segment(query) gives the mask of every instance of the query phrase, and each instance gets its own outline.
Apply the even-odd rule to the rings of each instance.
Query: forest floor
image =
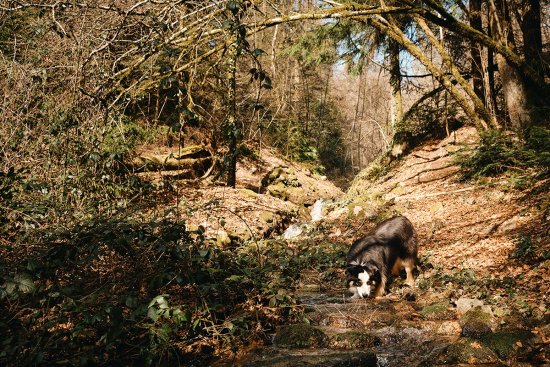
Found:
[[[0,325],[8,336],[0,344],[0,365],[50,365],[60,362],[71,365],[174,365],[203,366],[211,362],[220,366],[417,366],[486,364],[524,366],[549,364],[550,323],[549,298],[550,261],[548,180],[537,180],[529,171],[464,181],[455,157],[464,149],[474,146],[478,138],[474,128],[462,128],[441,141],[425,143],[389,166],[376,163],[358,174],[345,193],[313,168],[285,160],[269,149],[251,153],[238,163],[237,188],[228,188],[217,179],[182,179],[179,171],[142,172],[140,182],[153,187],[138,205],[106,219],[94,216],[75,225],[46,232],[23,246],[3,246],[0,265],[12,272],[4,276],[6,293]],[[404,285],[401,278],[394,281],[389,294],[379,299],[351,300],[345,285],[345,256],[352,242],[370,231],[377,223],[394,215],[406,215],[418,232],[420,261],[414,290]],[[178,154],[162,148],[148,147],[148,154]]]
[[[510,175],[474,181],[461,181],[460,169],[455,162],[455,153],[477,142],[477,134],[473,128],[462,128],[442,141],[426,144],[416,149],[398,162],[387,172],[372,167],[358,175],[346,194],[324,209],[324,220],[303,226],[304,232],[287,242],[289,247],[298,247],[298,243],[316,244],[320,247],[337,240],[349,245],[356,238],[366,233],[379,221],[396,214],[405,215],[412,221],[418,233],[421,264],[414,291],[395,281],[391,293],[379,300],[349,301],[343,282],[342,259],[335,259],[333,268],[304,272],[298,294],[313,328],[295,329],[284,327],[274,336],[274,346],[252,352],[240,360],[233,360],[231,364],[273,366],[303,365],[307,366],[370,365],[373,356],[365,352],[371,350],[378,356],[378,365],[397,366],[406,361],[408,365],[502,364],[527,365],[542,365],[550,362],[548,352],[550,337],[549,283],[550,275],[549,251],[548,180],[523,188]],[[471,322],[472,314],[486,321]],[[332,281],[326,281],[328,273],[335,275]]]

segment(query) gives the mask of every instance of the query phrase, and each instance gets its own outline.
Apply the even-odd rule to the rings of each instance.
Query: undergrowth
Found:
[[[230,351],[252,340],[261,339],[279,323],[303,320],[302,310],[296,303],[292,289],[304,268],[328,269],[335,259],[341,257],[341,249],[333,246],[325,251],[316,246],[301,245],[292,251],[285,242],[271,241],[251,243],[234,248],[218,248],[213,239],[206,238],[202,226],[194,231],[186,231],[184,222],[173,219],[144,219],[134,212],[133,216],[102,218],[78,224],[66,229],[62,228],[27,236],[26,243],[20,242],[3,251],[0,266],[0,294],[2,305],[0,325],[6,336],[0,343],[0,365],[27,365],[63,363],[75,365],[150,365],[201,360],[205,363],[216,354]]]
[[[470,150],[463,150],[457,156],[457,163],[461,166],[463,179],[471,179],[484,176],[493,176],[508,172],[514,173],[512,179],[519,188],[525,185],[526,178],[525,169],[535,169],[534,175],[538,178],[546,178],[550,173],[550,130],[540,127],[533,127],[528,133],[524,142],[510,135],[497,131],[488,131],[480,134],[480,144]]]

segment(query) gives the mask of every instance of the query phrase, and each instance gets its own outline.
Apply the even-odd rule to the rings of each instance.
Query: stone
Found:
[[[243,364],[243,367],[294,367],[298,366],[303,367],[377,367],[377,356],[371,351],[356,351],[352,352],[346,351],[318,350],[311,351],[305,350],[286,350],[282,351],[274,351],[268,355],[260,355]]]
[[[254,199],[258,198],[258,194],[250,189],[242,188],[238,190],[245,196]]]
[[[313,347],[322,348],[326,346],[329,338],[320,330],[308,324],[296,324],[294,325],[286,325],[281,327],[276,334],[274,340],[274,345],[280,348],[286,348],[290,349],[297,348],[311,348]]]
[[[291,224],[285,231],[283,235],[284,239],[293,239],[301,235],[306,228],[304,224]]]
[[[273,223],[274,219],[274,215],[272,212],[268,211],[262,211],[260,215],[261,220],[266,223]]]
[[[356,349],[371,348],[377,346],[381,344],[381,339],[378,337],[367,333],[356,331],[347,331],[349,332],[340,333],[330,336],[329,347],[337,349]]]
[[[465,314],[467,311],[474,307],[480,306],[484,305],[483,301],[476,299],[462,297],[455,302],[458,314],[461,315]]]
[[[492,332],[494,321],[492,313],[488,309],[481,306],[477,306],[469,310],[461,317],[459,321],[462,328],[462,335],[467,337],[476,338],[480,338],[485,335]]]
[[[490,349],[478,341],[467,338],[460,338],[455,342],[448,346],[438,358],[438,364],[485,364],[496,363],[498,359],[495,353]]]
[[[439,301],[426,306],[419,312],[422,317],[426,320],[448,320],[455,319],[455,314],[450,308],[450,303],[446,300],[442,300],[444,301]]]
[[[224,230],[218,230],[216,234],[216,244],[221,247],[229,246],[231,243],[231,239],[228,233]]]
[[[500,225],[498,229],[498,233],[506,233],[514,230],[518,228],[520,219],[521,219],[519,215],[517,215],[505,221]]]
[[[328,214],[328,218],[333,220],[341,217],[348,214],[349,210],[347,207],[342,207],[344,208],[339,208],[332,211]]]
[[[438,323],[439,325],[436,330],[435,330],[437,334],[442,335],[460,335],[461,333],[461,327],[459,323],[457,321],[447,320],[448,321],[443,321]]]
[[[489,333],[483,336],[481,340],[483,344],[493,350],[501,359],[509,359],[513,356],[524,355],[529,352],[532,346],[530,339],[534,336],[530,331],[522,330],[521,331],[509,332],[501,332]]]

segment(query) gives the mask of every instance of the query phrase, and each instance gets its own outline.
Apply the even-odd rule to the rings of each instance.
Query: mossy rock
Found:
[[[298,324],[294,325],[288,325],[281,327],[275,336],[274,341],[274,345],[281,348],[287,348],[291,349],[296,348],[302,348],[323,347],[327,345],[328,337],[320,330],[308,324]]]
[[[493,315],[488,311],[482,307],[478,306],[469,310],[461,317],[459,321],[462,328],[462,335],[468,337],[476,338],[480,338],[485,335],[492,332],[493,319]]]
[[[529,331],[517,331],[515,332],[497,332],[484,335],[481,340],[484,344],[496,353],[501,359],[508,359],[513,356],[523,355],[528,354],[532,347],[530,340],[534,335]]]
[[[275,216],[272,212],[268,211],[262,211],[260,215],[261,220],[265,223],[273,223],[274,221]]]
[[[306,195],[306,191],[301,187],[288,187],[287,190],[288,195],[288,199],[287,200],[293,203],[302,205],[306,204],[307,205],[313,205],[316,199],[315,197]]]
[[[245,196],[249,198],[256,199],[258,198],[258,194],[250,189],[242,188],[238,190]]]
[[[253,360],[243,364],[244,367],[294,367],[298,366],[303,367],[378,367],[376,355],[371,351],[341,352],[324,351],[321,353],[311,353],[298,351],[292,352],[286,351],[282,353],[276,351],[267,355],[262,355]]]
[[[227,232],[223,230],[219,230],[216,235],[216,244],[221,247],[225,247],[231,245],[232,240]]]
[[[336,334],[330,337],[330,342],[329,340],[330,347],[338,349],[352,349],[371,348],[381,344],[381,340],[379,337],[366,333],[354,331],[349,331],[351,332],[347,332]]]
[[[440,320],[450,320],[455,319],[455,313],[449,309],[450,303],[446,300],[442,300],[444,301],[439,301],[426,306],[419,312],[422,317],[426,320],[433,320],[431,321]]]
[[[287,200],[288,198],[288,193],[287,188],[283,183],[279,182],[275,183],[277,184],[272,184],[267,187],[267,192],[272,196],[278,198],[282,200]]]
[[[478,341],[468,338],[462,338],[447,347],[438,359],[438,363],[443,364],[485,364],[496,363],[498,359],[495,353],[489,348]]]

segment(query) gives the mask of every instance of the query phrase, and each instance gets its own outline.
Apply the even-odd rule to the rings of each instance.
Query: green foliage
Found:
[[[512,253],[510,255],[511,258],[528,258],[534,255],[534,248],[531,239],[528,237],[521,236],[523,237],[518,237],[515,242],[516,247]]]
[[[210,358],[204,343],[222,348],[239,344],[255,338],[265,338],[264,332],[283,322],[304,320],[302,309],[297,305],[293,290],[303,271],[307,269],[329,272],[338,261],[343,261],[347,244],[324,243],[314,246],[309,243],[299,243],[295,249],[280,241],[249,242],[231,250],[214,246],[215,239],[207,237],[202,226],[193,231],[184,231],[185,223],[166,219],[147,219],[127,211],[125,216],[100,217],[70,226],[51,226],[48,231],[37,231],[14,238],[13,247],[0,268],[0,297],[10,303],[0,319],[0,326],[11,338],[0,343],[0,363],[17,365],[36,364],[39,354],[41,363],[50,364],[62,358],[70,364],[88,363],[93,364],[151,365],[160,361],[169,362],[177,358],[181,361]],[[23,245],[33,250],[20,254]]]
[[[457,156],[457,161],[463,169],[463,178],[468,179],[484,176],[492,176],[511,171],[521,172],[528,168],[534,168],[538,170],[538,177],[546,177],[550,171],[550,149],[549,145],[550,135],[548,129],[538,128],[533,128],[527,136],[527,142],[523,143],[512,136],[504,134],[498,131],[489,131],[481,133],[479,145],[467,154],[462,153]]]

